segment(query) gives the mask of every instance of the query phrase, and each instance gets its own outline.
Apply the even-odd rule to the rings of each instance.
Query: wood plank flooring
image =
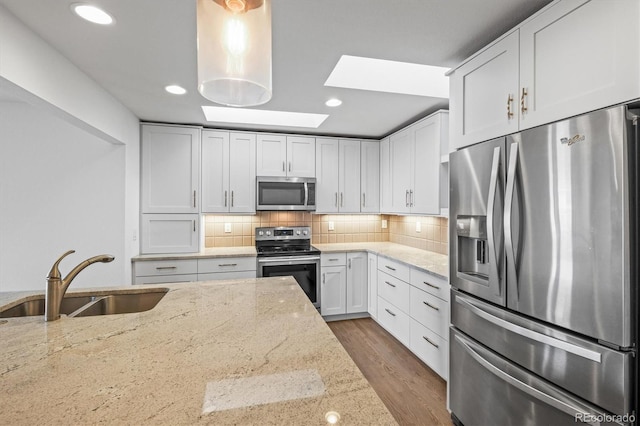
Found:
[[[370,318],[331,322],[328,325],[400,425],[452,425],[450,416],[446,408],[446,382],[430,369],[398,341]]]

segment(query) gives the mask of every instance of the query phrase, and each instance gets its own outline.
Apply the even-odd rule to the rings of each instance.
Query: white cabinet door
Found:
[[[287,154],[287,141],[286,136],[282,135],[262,134],[257,135],[257,161],[256,172],[257,176],[287,176],[286,164]]]
[[[230,213],[255,213],[256,197],[255,198],[256,182],[256,135],[248,133],[231,133],[229,147],[229,192],[230,196],[229,209]]]
[[[315,164],[315,138],[305,137],[297,137],[289,136],[286,138],[287,150],[286,158],[287,162],[287,176],[294,177],[316,177]]]
[[[339,142],[339,211],[345,213],[360,213],[360,140],[341,140]]]
[[[410,191],[410,208],[412,213],[419,214],[436,215],[440,214],[440,154],[442,127],[449,124],[443,117],[448,117],[448,113],[441,112],[431,116],[411,127],[415,146],[415,150],[412,159],[414,165],[413,170],[412,183]]]
[[[361,191],[361,204],[360,211],[370,213],[380,213],[380,143],[376,141],[361,141],[361,167],[360,171],[361,175],[360,183]]]
[[[316,138],[316,212],[321,213],[334,213],[338,211],[339,173],[339,141],[336,139],[326,139]]]
[[[390,138],[386,138],[380,141],[380,213],[387,213],[392,212],[392,186],[391,163]]]
[[[378,283],[377,279],[378,275],[377,255],[372,253],[368,253],[367,256],[368,268],[367,266],[368,289],[368,311],[371,316],[375,319],[377,318],[377,309],[378,287]]]
[[[391,172],[392,192],[391,190],[392,205],[391,212],[396,213],[407,213],[410,211],[409,202],[409,193],[411,186],[413,144],[412,134],[408,128],[395,134],[390,137],[391,166]]]
[[[525,129],[634,99],[640,97],[640,24],[640,0],[597,1],[573,0],[559,2],[520,27],[520,86],[526,93],[521,104],[526,110],[521,109],[520,128]]]
[[[199,211],[197,192],[199,184],[200,129],[195,127],[175,126],[142,125],[142,146],[141,155],[142,159],[141,174],[142,187],[141,194],[142,204],[141,209],[143,213],[195,213]]]
[[[334,267],[322,267],[321,292],[321,315],[325,316],[329,315],[346,314],[346,266],[336,266]]]
[[[357,253],[347,253],[347,274],[346,313],[360,313],[367,312],[368,308],[368,299],[369,301],[367,275],[368,269],[367,252],[359,252]]]
[[[451,138],[454,148],[458,149],[471,144],[518,131],[519,83],[518,73],[519,59],[519,38],[516,30],[477,55],[454,71],[450,77],[452,110],[455,110],[455,118]]]
[[[201,167],[202,173],[201,184],[202,193],[201,208],[202,212],[210,213],[229,212],[229,133],[223,131],[203,130],[201,151],[202,163]]]
[[[141,254],[160,253],[175,253],[198,252],[199,244],[199,214],[143,214],[141,220]]]

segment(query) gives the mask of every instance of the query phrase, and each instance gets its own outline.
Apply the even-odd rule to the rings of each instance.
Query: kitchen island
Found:
[[[0,420],[6,424],[252,424],[327,424],[326,412],[339,412],[340,424],[395,424],[394,419],[292,277],[272,278],[139,286],[135,290],[162,287],[171,289],[155,308],[147,312],[79,318],[64,317],[57,321],[45,323],[42,316],[0,320],[0,372],[3,396],[0,400]],[[11,294],[2,294],[0,305],[10,302]]]

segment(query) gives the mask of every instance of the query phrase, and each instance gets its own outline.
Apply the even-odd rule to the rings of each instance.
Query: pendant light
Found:
[[[207,99],[217,103],[229,106],[242,107],[261,105],[269,101],[272,95],[271,48],[271,0],[197,0],[197,49],[198,71],[198,91]]]

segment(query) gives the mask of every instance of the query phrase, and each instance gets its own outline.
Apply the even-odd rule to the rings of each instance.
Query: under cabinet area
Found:
[[[241,256],[239,257],[223,257],[155,260],[133,261],[134,284],[149,284],[198,281],[256,278],[256,256]]]
[[[640,58],[637,54],[640,48],[640,2],[633,0],[602,1],[596,0],[561,0],[550,5],[455,68],[450,75],[450,107],[452,124],[451,146],[452,150],[526,129],[635,99],[640,98]]]
[[[367,314],[368,308],[367,252],[339,252],[337,253],[322,253],[321,258],[321,300],[320,307],[322,316],[329,317],[334,315],[357,314]]]

